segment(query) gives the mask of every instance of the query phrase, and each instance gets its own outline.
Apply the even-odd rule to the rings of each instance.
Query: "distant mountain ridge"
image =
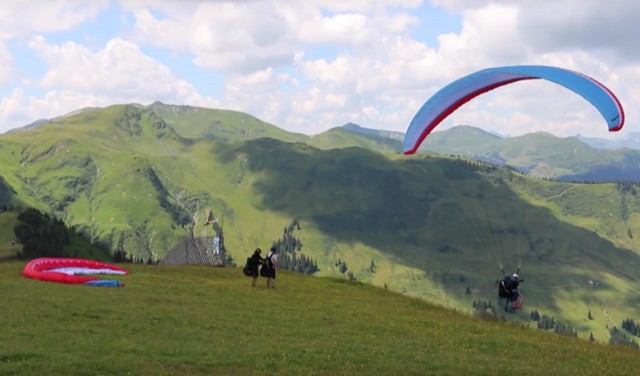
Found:
[[[400,141],[403,141],[404,137],[404,133],[400,132],[394,131],[379,130],[361,127],[360,125],[349,122],[341,127],[351,132],[372,135],[376,136],[389,138]]]
[[[461,156],[502,166],[508,165],[532,176],[568,181],[606,182],[617,181],[640,182],[640,132],[631,133],[623,140],[611,140],[589,137],[558,137],[546,132],[537,132],[515,137],[506,137],[468,125],[460,125],[443,131],[435,131],[426,138],[419,151]],[[376,151],[401,153],[404,136],[403,132],[372,129],[351,122],[312,136],[288,132],[248,114],[229,110],[218,110],[182,105],[173,105],[155,102],[147,106],[132,104],[137,108],[150,110],[174,128],[181,136],[189,138],[219,140],[225,142],[247,140],[262,137],[271,137],[289,142],[302,142],[321,149],[360,147]],[[45,124],[97,110],[94,108],[84,108],[49,120],[39,120],[9,133],[33,129]],[[239,119],[243,127],[235,127],[233,119]],[[217,119],[212,121],[212,114],[217,114]]]
[[[509,165],[529,175],[566,181],[608,182],[615,181],[627,181],[640,182],[640,133],[631,133],[625,141],[612,141],[594,138],[574,137],[558,137],[546,132],[537,132],[515,137],[502,137],[472,126],[461,125],[446,130],[433,132],[424,141],[418,151],[458,155],[499,165]],[[372,131],[365,128],[350,126],[347,130],[370,134]],[[626,145],[623,149],[614,145]],[[600,145],[600,149],[591,145]],[[386,134],[378,130],[378,134]]]
[[[604,139],[593,137],[589,137],[583,136],[579,134],[575,137],[594,148],[601,149],[621,149],[623,148],[636,149],[640,150],[640,132],[630,132],[625,138],[621,139]]]

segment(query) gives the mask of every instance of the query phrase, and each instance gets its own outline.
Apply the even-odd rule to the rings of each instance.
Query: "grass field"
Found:
[[[20,250],[21,246],[12,242],[16,239],[13,230],[17,221],[17,213],[6,212],[4,213],[0,213],[0,260],[12,258],[15,258],[17,254]]]
[[[277,289],[267,290],[263,279],[254,289],[237,268],[192,267],[173,267],[126,265],[131,274],[120,278],[127,286],[123,288],[103,288],[67,285],[30,280],[21,276],[22,262],[0,262],[0,319],[2,323],[2,340],[0,344],[0,375],[358,375],[495,375],[500,374],[539,375],[613,375],[634,374],[640,366],[640,353],[629,348],[605,345],[526,328],[515,324],[477,319],[371,286],[334,279],[316,278],[283,272],[279,275]]]

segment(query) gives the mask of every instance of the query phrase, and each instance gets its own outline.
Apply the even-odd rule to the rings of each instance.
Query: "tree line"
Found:
[[[278,264],[279,268],[305,274],[313,274],[319,270],[317,262],[313,259],[300,253],[302,249],[302,241],[294,236],[294,231],[302,229],[298,219],[294,219],[289,225],[284,228],[282,238],[279,239],[273,242],[272,246],[276,248],[278,252]]]
[[[65,254],[65,247],[71,244],[71,236],[70,231],[66,226],[62,220],[52,217],[35,209],[29,208],[20,212],[17,217],[18,223],[14,228],[14,234],[17,240],[22,245],[22,249],[17,256],[22,259],[31,259],[41,257],[58,257],[73,256]]]

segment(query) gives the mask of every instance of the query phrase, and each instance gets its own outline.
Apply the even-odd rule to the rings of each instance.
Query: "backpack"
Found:
[[[243,268],[243,274],[246,276],[252,276],[253,274],[251,269],[250,266],[252,262],[251,257],[247,258],[247,262]]]
[[[271,258],[269,255],[266,260],[266,262],[264,262],[260,270],[260,275],[263,277],[269,277],[271,274],[271,270],[270,270],[272,267]]]

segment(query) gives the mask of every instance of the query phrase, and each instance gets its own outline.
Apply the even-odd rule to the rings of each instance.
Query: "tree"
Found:
[[[539,321],[540,319],[540,315],[538,311],[536,310],[532,310],[530,314],[530,319],[534,321]]]
[[[272,246],[278,250],[279,254],[278,258],[279,266],[281,269],[294,271],[300,273],[309,274],[313,274],[319,270],[317,262],[311,258],[304,255],[300,254],[302,247],[302,242],[293,235],[294,231],[302,229],[298,219],[294,219],[290,224],[283,229],[283,234],[281,238],[273,242]],[[340,261],[336,262],[337,267]]]
[[[21,258],[30,259],[40,257],[65,257],[65,246],[70,245],[70,236],[69,231],[62,220],[58,219],[53,219],[47,214],[39,211],[35,209],[29,208],[20,213],[17,217],[19,223],[14,228],[14,233],[19,242],[23,245],[22,251],[20,255]]]
[[[610,330],[610,335],[609,344],[618,345],[623,345],[638,349],[639,347],[638,343],[632,339],[631,339],[615,326]]]

